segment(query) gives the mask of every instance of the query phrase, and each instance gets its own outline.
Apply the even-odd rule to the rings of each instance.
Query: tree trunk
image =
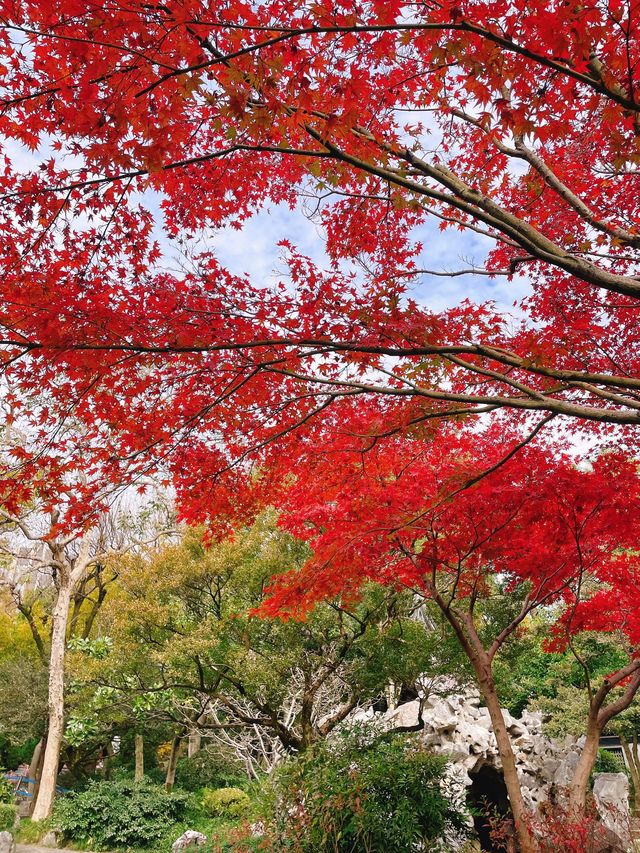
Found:
[[[109,781],[111,777],[111,769],[112,761],[114,753],[112,742],[108,741],[104,748],[103,767],[103,776],[106,781]]]
[[[32,815],[34,821],[44,820],[50,816],[55,798],[60,752],[64,731],[64,670],[66,646],[66,634],[71,598],[71,589],[69,583],[60,586],[53,611],[52,620],[51,650],[49,664],[48,697],[48,728],[40,786]]]
[[[590,776],[597,757],[602,727],[598,724],[597,717],[590,713],[586,734],[586,740],[578,761],[573,777],[569,786],[569,804],[571,809],[575,811],[583,811],[585,807]]]
[[[498,750],[502,765],[504,781],[514,822],[515,835],[520,853],[538,853],[539,846],[529,827],[530,814],[524,802],[514,754],[495,686],[492,669],[492,657],[483,646],[477,632],[471,611],[461,617],[443,600],[434,584],[431,588],[433,598],[451,625],[458,638],[463,649],[473,667],[478,685],[487,705]],[[493,654],[500,648],[503,639],[494,649]]]
[[[632,773],[633,787],[633,813],[636,817],[640,812],[640,754],[638,748],[638,737],[635,733],[632,738],[630,751],[631,755],[630,768]]]
[[[39,785],[42,773],[42,768],[44,756],[44,750],[46,741],[46,737],[42,737],[37,743],[33,753],[28,773],[29,779],[34,780],[28,783],[27,790],[31,795],[29,815],[33,812],[40,785]]]
[[[143,735],[139,733],[135,733],[135,763],[134,782],[141,782],[144,777],[144,742]]]
[[[627,766],[631,776],[632,783],[633,805],[632,812],[634,816],[638,816],[640,805],[640,758],[638,754],[638,741],[637,736],[633,737],[632,742],[629,742],[621,735],[621,743]]]
[[[192,757],[200,751],[201,745],[201,733],[199,729],[193,729],[189,735],[188,742],[188,757]]]
[[[181,743],[181,737],[175,736],[172,742],[168,764],[165,785],[165,789],[169,794],[172,790],[175,782],[175,777],[179,750]]]
[[[529,812],[525,804],[516,765],[515,757],[509,735],[488,663],[484,668],[479,660],[473,661],[478,677],[478,682],[489,712],[502,765],[503,775],[513,817],[516,837],[520,853],[536,853],[538,846],[529,829]]]

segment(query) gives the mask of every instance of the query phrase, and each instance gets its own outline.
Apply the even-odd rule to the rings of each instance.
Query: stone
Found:
[[[599,814],[604,825],[622,840],[623,844],[629,841],[630,816],[629,801],[629,782],[625,773],[601,773],[594,776],[593,795]]]
[[[252,837],[257,838],[261,838],[265,835],[266,831],[266,826],[264,822],[260,820],[250,824],[250,829]]]
[[[174,853],[205,845],[207,841],[207,836],[200,832],[193,830],[186,830],[172,845],[172,850]]]
[[[15,853],[16,846],[14,838],[11,832],[6,831],[2,831],[0,834],[0,853]]]
[[[607,827],[603,827],[602,832],[598,832],[596,837],[588,840],[584,853],[627,853],[628,846],[617,834]]]
[[[414,728],[419,725],[420,707],[420,700],[414,700],[403,704],[395,709],[387,716],[386,721],[391,728]]]
[[[543,779],[547,782],[552,782],[559,765],[559,762],[555,759],[551,758],[547,758],[543,763],[541,769],[541,774]]]
[[[55,849],[59,848],[61,839],[59,830],[51,829],[44,835],[40,843],[42,846]]]

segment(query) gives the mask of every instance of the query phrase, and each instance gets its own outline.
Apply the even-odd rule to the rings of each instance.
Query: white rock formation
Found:
[[[207,836],[195,830],[186,830],[172,845],[172,850],[174,853],[205,845],[207,841]]]
[[[416,729],[420,727],[420,717],[425,725],[419,734],[433,751],[447,756],[464,771],[460,777],[461,784],[472,785],[470,775],[487,765],[500,770],[501,764],[488,710],[480,705],[480,698],[476,693],[450,695],[446,697],[436,696],[403,704],[385,715],[385,726],[389,728]],[[568,737],[559,742],[542,734],[542,714],[525,711],[520,719],[516,719],[504,708],[505,721],[512,741],[526,804],[534,811],[554,790],[565,787],[570,781],[578,759],[581,743],[573,737]]]
[[[593,795],[603,823],[617,835],[626,846],[630,841],[629,781],[624,773],[601,773],[596,775],[594,780]]]
[[[16,846],[13,834],[7,831],[2,831],[4,832],[0,832],[0,853],[15,853]]]

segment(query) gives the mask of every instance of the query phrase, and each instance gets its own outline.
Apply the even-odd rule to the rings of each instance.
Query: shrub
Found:
[[[541,804],[538,815],[530,817],[529,828],[538,840],[540,853],[583,853],[587,850],[606,850],[613,849],[607,842],[607,831],[593,802],[588,802],[585,809],[573,809],[567,804],[559,803],[551,803],[547,801]]]
[[[134,783],[128,779],[111,782],[99,781],[90,783],[85,791],[70,794],[57,802],[54,814],[56,824],[68,838],[103,849],[134,846],[139,847],[151,846],[166,834],[168,824],[180,820],[184,815],[190,802],[189,796],[183,792],[165,793],[161,788],[145,783]]]
[[[352,732],[334,743],[321,745],[289,763],[276,773],[272,823],[278,849],[307,853],[339,853],[357,850],[388,850],[397,853],[407,853],[431,840],[444,837],[449,831],[464,829],[464,818],[452,805],[441,789],[446,763],[445,759],[426,752],[414,739],[392,736],[374,738],[361,732]]]
[[[36,748],[39,738],[32,738],[21,743],[7,743],[5,750],[5,762],[8,767],[13,768],[17,767],[21,764],[30,764],[34,749]]]
[[[15,805],[4,803],[0,803],[0,831],[12,830],[15,824],[17,811]]]
[[[211,817],[219,817],[232,819],[241,817],[247,813],[250,805],[250,800],[247,794],[241,789],[234,787],[227,787],[214,790],[205,790],[202,801],[203,808],[207,815]]]
[[[0,768],[0,804],[13,804],[15,799],[15,791],[14,786],[4,775],[3,771]]]
[[[204,788],[240,787],[246,780],[246,776],[231,759],[218,751],[205,747],[192,756],[183,758],[178,761],[176,773],[176,780],[179,786],[185,790],[194,792]]]
[[[623,759],[619,756],[607,750],[600,748],[593,769],[593,774],[602,773],[624,773],[628,775],[628,771]]]

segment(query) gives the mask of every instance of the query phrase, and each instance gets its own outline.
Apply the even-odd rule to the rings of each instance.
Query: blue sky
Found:
[[[322,235],[317,225],[309,221],[300,210],[291,211],[287,206],[273,206],[258,213],[245,223],[241,231],[228,227],[216,234],[212,242],[219,258],[231,271],[238,274],[247,273],[255,283],[267,283],[282,266],[279,261],[278,241],[285,238],[295,245],[298,250],[322,264],[324,260]],[[515,313],[513,305],[530,291],[525,277],[510,282],[503,278],[491,279],[485,276],[468,275],[450,279],[423,275],[414,283],[413,294],[421,302],[436,311],[459,304],[465,298],[478,302],[493,300],[502,311]],[[438,219],[432,218],[415,233],[424,247],[421,263],[429,269],[450,271],[482,265],[491,244],[489,239],[471,232],[462,233],[457,230],[440,231]]]

